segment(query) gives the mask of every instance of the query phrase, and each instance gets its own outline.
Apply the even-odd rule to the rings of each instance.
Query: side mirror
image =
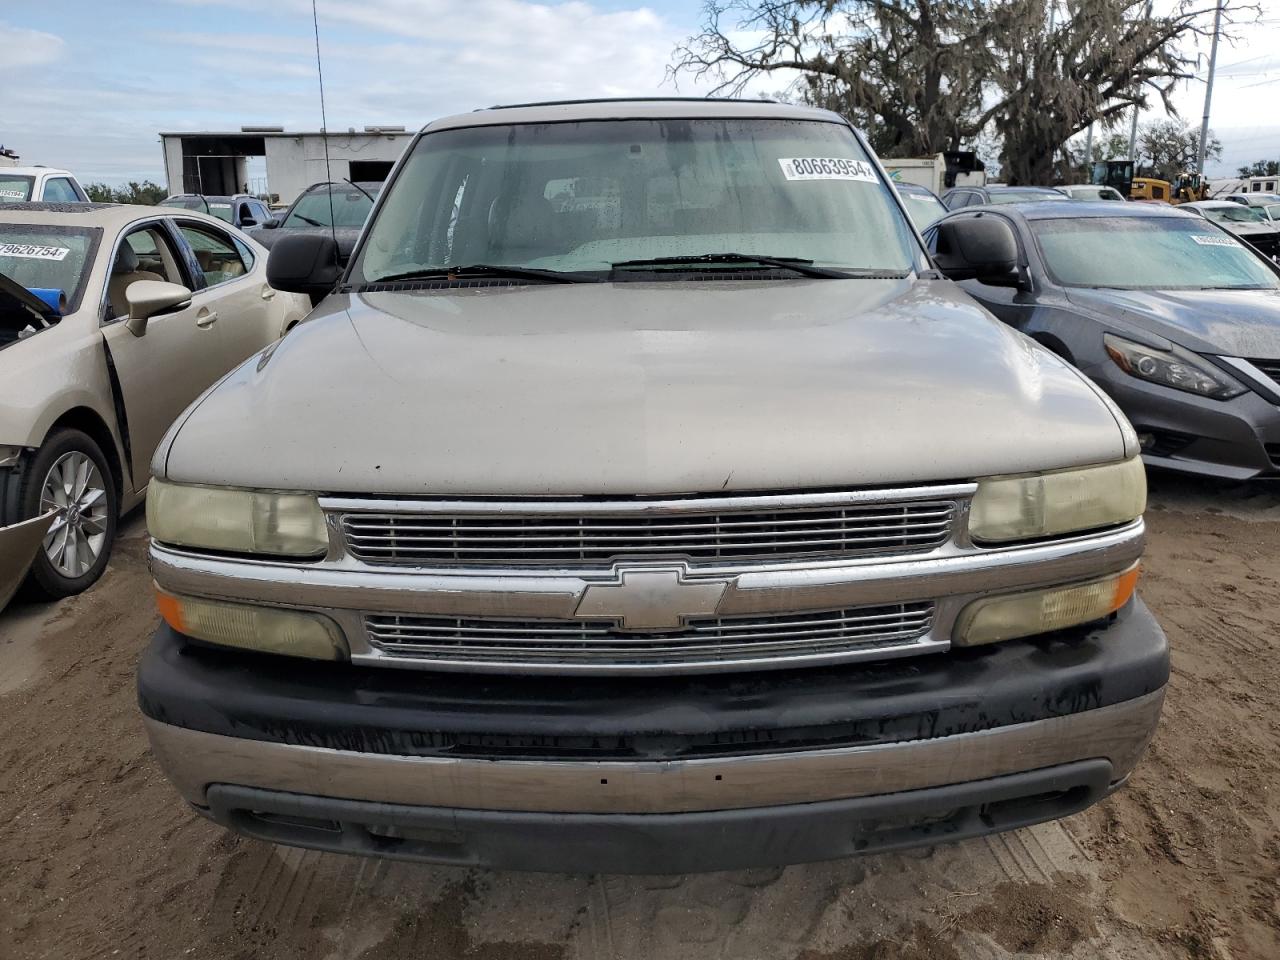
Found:
[[[160,313],[182,308],[190,304],[192,293],[186,286],[162,281],[140,280],[130,284],[125,291],[125,296],[129,306],[129,315],[126,321],[126,326],[134,336],[140,337],[146,334],[149,318]]]
[[[1012,229],[1002,217],[979,215],[940,221],[933,226],[937,231],[935,262],[942,274],[954,280],[974,279],[997,285],[1018,286],[1018,245]]]
[[[285,292],[308,294],[315,305],[336,286],[344,270],[336,241],[330,234],[301,233],[290,231],[272,246],[267,261],[267,282],[274,289]]]
[[[245,217],[241,219],[241,229],[256,226],[258,225],[258,221],[252,217]]]
[[[277,216],[273,216],[264,221],[261,225],[264,229],[276,229],[282,225],[283,219]]]

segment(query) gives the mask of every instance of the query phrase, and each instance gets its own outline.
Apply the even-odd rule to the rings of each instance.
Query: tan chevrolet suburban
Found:
[[[1120,787],[1139,759],[1157,723],[1169,667],[1165,637],[1135,593],[1146,488],[1135,435],[1121,414],[1073,368],[983,311],[951,279],[1016,284],[1021,265],[1016,240],[998,217],[945,221],[932,259],[864,139],[837,114],[768,102],[653,100],[559,103],[488,109],[430,123],[399,162],[346,266],[328,236],[281,238],[267,264],[273,287],[325,297],[306,324],[244,364],[192,406],[160,444],[147,506],[162,624],[139,668],[139,701],[156,756],[188,804],[226,827],[273,842],[361,854],[529,870],[684,872],[823,859],[974,836],[1073,814]]]

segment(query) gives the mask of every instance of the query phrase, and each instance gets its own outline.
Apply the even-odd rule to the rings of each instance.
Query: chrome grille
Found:
[[[617,560],[674,558],[702,564],[724,561],[770,561],[822,557],[840,558],[885,552],[916,553],[936,548],[950,537],[956,502],[943,500],[800,506],[766,510],[734,507],[722,498],[714,510],[699,510],[696,502],[679,502],[679,509],[642,509],[585,511],[572,501],[522,514],[518,503],[500,511],[434,510],[419,512],[349,512],[341,514],[341,528],[350,554],[367,563],[381,565],[522,567],[532,565],[607,567]]]
[[[620,631],[607,623],[570,620],[511,620],[491,618],[435,616],[369,615],[364,618],[370,646],[385,653],[460,665],[499,664],[515,667],[543,666],[596,668],[714,665],[845,656],[862,653],[881,655],[895,651],[909,652],[926,638],[933,619],[934,605],[926,601],[778,615],[694,619],[679,631],[648,634]]]

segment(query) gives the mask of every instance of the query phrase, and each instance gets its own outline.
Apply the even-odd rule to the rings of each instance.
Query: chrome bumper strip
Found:
[[[877,795],[971,781],[1094,758],[1108,758],[1116,780],[1130,773],[1154,732],[1164,696],[1163,688],[1145,696],[1095,710],[976,732],[922,740],[795,753],[665,762],[607,762],[450,759],[371,754],[226,737],[168,725],[149,718],[145,721],[153,750],[165,772],[188,801],[203,806],[208,785],[221,783],[335,798],[421,806],[510,811],[578,813],[667,813],[760,807]]]

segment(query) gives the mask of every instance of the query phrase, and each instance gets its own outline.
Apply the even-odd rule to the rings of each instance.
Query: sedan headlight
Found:
[[[283,493],[169,483],[153,479],[148,490],[146,515],[149,532],[159,542],[223,552],[302,558],[323,556],[328,546],[324,516],[315,496],[296,493]]]
[[[1131,521],[1142,515],[1146,502],[1146,480],[1144,468],[1138,457],[1120,463],[1032,475],[981,480],[971,505],[969,527],[971,536],[978,542],[1002,542],[1032,539],[1112,526]]]
[[[1187,392],[1222,400],[1233,398],[1246,392],[1247,388],[1225,372],[1188,351],[1177,350],[1169,352],[1135,343],[1110,334],[1104,334],[1105,347],[1109,356],[1125,372],[1137,378]]]

